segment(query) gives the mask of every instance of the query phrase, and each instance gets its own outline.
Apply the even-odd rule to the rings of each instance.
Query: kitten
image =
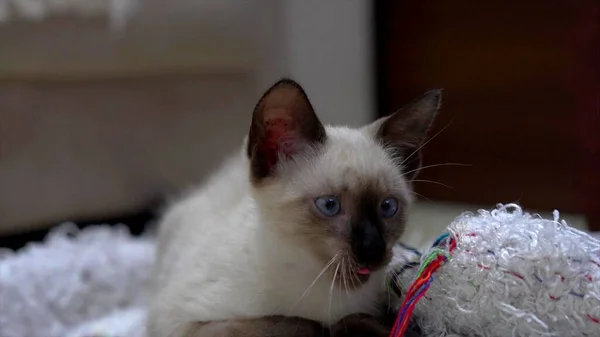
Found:
[[[172,205],[161,221],[155,280],[156,291],[149,315],[148,328],[151,337],[260,336],[284,337],[297,336],[387,336],[390,330],[379,321],[389,299],[384,284],[386,264],[390,261],[392,247],[404,230],[406,213],[412,199],[410,180],[420,168],[420,149],[440,104],[441,90],[431,91],[394,114],[358,129],[323,126],[317,117],[303,89],[291,79],[283,79],[272,86],[254,108],[250,130],[242,149],[199,189],[186,198]]]

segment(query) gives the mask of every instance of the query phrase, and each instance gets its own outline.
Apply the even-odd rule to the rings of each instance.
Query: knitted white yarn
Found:
[[[68,15],[85,16],[107,16],[113,26],[120,27],[139,5],[140,0],[0,0],[0,23],[7,22],[16,19],[22,19],[30,21],[39,21],[45,18],[56,15],[61,16]]]
[[[549,220],[523,212],[519,205],[500,205],[491,212],[480,210],[479,214],[465,213],[457,218],[448,228],[449,233],[455,236],[457,244],[448,263],[436,272],[431,287],[417,305],[414,313],[426,336],[439,337],[454,334],[477,337],[546,336],[572,337],[579,336],[600,336],[600,257],[600,240],[568,226],[564,220],[560,222],[558,210],[554,212],[554,220]],[[414,279],[415,268],[402,274],[401,279],[407,285]]]
[[[0,337],[46,337],[50,336],[73,337],[95,336],[118,337],[144,337],[145,304],[151,267],[154,260],[155,244],[150,238],[133,238],[125,228],[104,226],[89,227],[79,232],[72,224],[65,224],[49,234],[43,243],[30,244],[16,253],[10,252],[0,255]]]

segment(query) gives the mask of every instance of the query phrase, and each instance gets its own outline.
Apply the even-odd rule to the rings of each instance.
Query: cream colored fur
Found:
[[[170,208],[161,223],[159,235],[159,251],[156,273],[156,294],[149,317],[149,332],[151,337],[179,337],[190,323],[276,315],[298,316],[330,325],[350,314],[361,312],[376,315],[387,297],[384,286],[384,270],[374,271],[367,283],[354,290],[347,290],[347,281],[333,280],[339,259],[318,277],[326,265],[306,247],[311,242],[299,240],[295,234],[298,221],[305,221],[302,200],[308,196],[320,196],[344,186],[351,189],[366,185],[377,185],[410,202],[410,191],[397,166],[376,140],[374,134],[379,124],[364,128],[326,127],[327,139],[320,154],[308,153],[292,162],[280,164],[277,169],[279,177],[254,186],[250,181],[249,162],[244,150],[234,156],[200,188]],[[341,249],[331,242],[331,249]],[[315,236],[312,240],[327,240]]]

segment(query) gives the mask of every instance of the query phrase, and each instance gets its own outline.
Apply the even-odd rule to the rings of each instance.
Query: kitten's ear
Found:
[[[247,154],[250,159],[252,178],[258,180],[273,174],[274,169],[279,161],[301,153],[311,146],[324,143],[326,138],[325,129],[317,117],[307,96],[299,84],[289,79],[282,79],[273,85],[258,102],[254,110],[248,138]]]
[[[382,118],[367,127],[375,134],[376,139],[381,142],[383,146],[392,151],[394,159],[401,165],[404,172],[407,172],[407,179],[413,179],[421,165],[421,153],[420,148],[425,141],[430,127],[440,107],[442,98],[442,89],[429,91],[405,106],[401,109],[390,116]]]

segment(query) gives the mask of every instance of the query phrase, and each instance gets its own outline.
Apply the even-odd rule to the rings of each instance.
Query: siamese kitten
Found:
[[[155,294],[148,319],[148,332],[151,337],[266,336],[279,337],[302,336],[387,336],[390,330],[379,321],[388,303],[384,280],[393,245],[404,231],[406,214],[412,198],[410,182],[420,167],[420,149],[440,104],[441,90],[431,91],[394,114],[357,129],[322,125],[302,88],[293,80],[283,79],[272,86],[254,108],[250,129],[242,149],[198,190],[171,206],[161,221],[155,280]]]

